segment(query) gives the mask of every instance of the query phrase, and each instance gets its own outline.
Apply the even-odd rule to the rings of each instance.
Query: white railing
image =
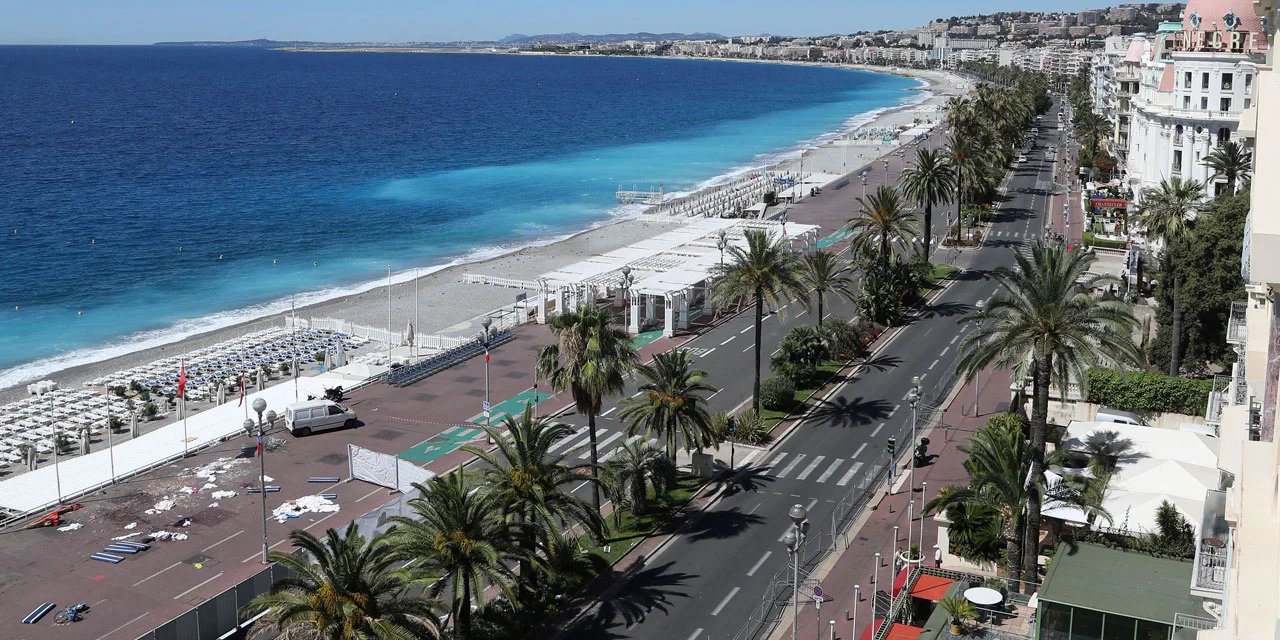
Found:
[[[541,285],[536,281],[485,275],[480,274],[467,273],[463,275],[463,282],[471,284],[482,284],[503,287],[521,289],[531,291],[538,291],[542,289]]]
[[[1231,303],[1226,336],[1226,343],[1236,345],[1246,345],[1246,316],[1247,314],[1245,301],[1235,301]]]

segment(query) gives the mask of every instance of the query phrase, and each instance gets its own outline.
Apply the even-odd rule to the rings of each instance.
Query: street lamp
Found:
[[[783,541],[792,556],[793,568],[793,616],[792,639],[795,640],[798,627],[798,596],[799,592],[798,573],[798,561],[800,549],[803,544],[807,522],[807,509],[802,505],[797,503],[790,508],[788,514],[794,527],[786,532]]]
[[[862,188],[862,196],[865,200],[866,195],[867,175],[866,171],[860,174]]]
[[[484,362],[484,370],[485,388],[483,409],[486,431],[489,435],[488,439],[490,444],[495,443],[489,431],[490,425],[490,417],[491,409],[489,392],[490,380],[489,370],[490,356],[489,348],[490,344],[490,329],[492,322],[491,318],[487,316],[482,320],[482,338],[485,355]]]
[[[979,407],[980,381],[980,371],[974,375],[975,386],[974,403],[974,418],[980,416]],[[980,315],[982,313],[986,302],[982,300],[978,300],[975,305]]]
[[[267,515],[265,479],[264,412],[267,408],[267,402],[260,396],[253,401],[251,407],[258,416],[257,425],[258,454],[260,462],[260,498],[262,514],[262,560],[264,564],[268,563],[268,554],[269,548],[267,530]],[[267,411],[265,418],[273,427],[278,417],[274,411]],[[247,431],[252,431],[254,425],[252,419],[246,418],[244,425]]]
[[[717,247],[720,253],[720,268],[723,269],[724,265],[724,252],[728,245],[727,234],[725,230],[721,229],[718,233]],[[626,272],[627,267],[624,267],[624,275]]]
[[[623,324],[628,327],[630,326],[629,307],[629,289],[634,280],[631,274],[632,268],[628,265],[624,265],[621,269],[622,276],[623,298]],[[720,261],[723,263],[723,256]]]
[[[860,589],[860,585],[854,585],[854,597],[852,617],[852,627],[850,637],[851,639],[857,637],[857,621],[858,605],[861,600]]]
[[[912,377],[912,386],[908,393],[907,398],[912,410],[912,452],[909,477],[909,488],[912,493],[914,490],[914,472],[916,465],[915,447],[917,446],[917,414],[919,402],[921,398],[921,380],[919,376]]]

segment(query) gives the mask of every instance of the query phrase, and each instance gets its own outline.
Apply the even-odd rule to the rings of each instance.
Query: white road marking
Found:
[[[144,612],[121,625],[106,633],[101,636],[99,636],[97,640],[103,640],[118,631],[149,615],[149,612]]]
[[[779,479],[783,478],[788,474],[802,461],[807,457],[806,454],[798,454],[781,472],[777,473],[774,477]]]
[[[712,610],[711,615],[716,616],[740,590],[740,587],[734,587],[718,605]]]
[[[784,458],[789,454],[785,452],[777,455],[766,467],[771,469],[776,468],[783,458]]]
[[[749,325],[739,332],[739,334],[743,334],[753,329],[753,325]]]
[[[932,370],[938,363],[938,359],[935,359],[927,368],[927,370]]]
[[[722,346],[726,345],[737,337],[736,336],[736,335],[730,337],[724,341],[719,344]]]
[[[818,478],[815,482],[821,483],[825,483],[843,463],[845,459],[837,458]]]
[[[951,346],[946,346],[942,352],[940,352],[940,357],[945,355],[949,350]]]
[[[569,435],[563,438],[551,446],[548,450],[549,453],[553,453],[557,450],[579,437],[587,431],[588,427],[582,427]]]
[[[702,633],[704,628],[698,628],[689,636],[688,640],[697,640]]]
[[[610,436],[597,444],[597,450],[605,448],[614,441],[623,436],[623,433],[619,431]],[[578,457],[581,459],[587,459],[590,455],[590,447],[588,446]]]
[[[838,486],[845,486],[862,467],[864,463],[856,462],[854,464],[837,483]]]
[[[900,408],[902,404],[896,404],[892,409],[888,415],[888,417],[892,417]]]
[[[183,563],[179,561],[172,564],[154,573],[147,577],[142,579],[137,582],[133,583],[132,587],[136,587],[149,580]]]
[[[600,417],[605,417],[617,410],[617,407],[613,407],[601,414],[600,413]]]
[[[754,344],[750,345],[749,345],[741,352],[745,353],[752,350],[754,348]]]
[[[867,443],[863,443],[852,456],[853,458],[857,458],[865,449],[867,447]]]
[[[236,537],[246,531],[242,529],[231,535],[202,549],[201,552],[206,552],[215,547]],[[137,586],[136,584],[133,586]]]
[[[875,438],[883,428],[886,424],[882,421],[873,431],[870,437]]]
[[[807,313],[807,310],[802,310],[802,311],[796,314],[794,318],[798,318],[802,316],[806,313]]]
[[[748,577],[753,576],[756,571],[763,565],[772,554],[772,551],[766,551],[756,563],[752,567],[746,574]]]
[[[222,576],[226,572],[219,572],[219,573],[203,581],[189,589],[173,597],[173,600],[177,600],[185,596],[208,583]]]
[[[614,448],[607,453],[601,456],[599,461],[602,463],[608,462],[612,457],[616,455],[623,449],[621,445]],[[631,437],[626,440],[626,444],[631,444],[643,437],[641,436],[637,435]]]
[[[820,455],[813,459],[813,460],[800,474],[796,476],[796,480],[805,480],[821,463],[826,457]]]

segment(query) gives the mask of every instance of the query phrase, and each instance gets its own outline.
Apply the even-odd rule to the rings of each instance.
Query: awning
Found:
[[[909,592],[910,597],[918,598],[935,602],[940,601],[953,583],[952,580],[945,578],[928,574],[922,574],[917,580]]]
[[[893,622],[884,640],[916,640],[924,629],[921,628]],[[884,622],[884,619],[877,619],[871,624],[867,625],[859,636],[859,640],[871,640],[875,633]]]
[[[904,566],[895,576],[891,593],[894,598],[903,590],[909,577],[909,566]]]

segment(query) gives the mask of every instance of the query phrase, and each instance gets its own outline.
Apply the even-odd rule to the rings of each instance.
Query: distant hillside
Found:
[[[724,35],[713,33],[657,33],[643,32],[619,34],[581,34],[572,32],[568,33],[534,35],[514,34],[502,38],[499,43],[509,45],[525,45],[539,43],[607,43],[629,41],[706,40],[726,39]]]

